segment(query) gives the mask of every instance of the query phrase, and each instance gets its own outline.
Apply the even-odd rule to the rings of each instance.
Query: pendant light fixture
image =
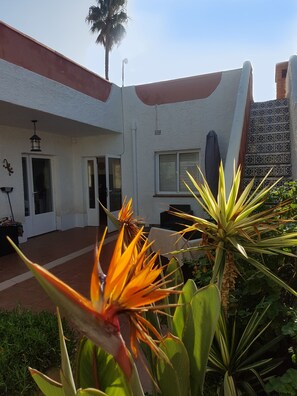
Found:
[[[41,139],[36,133],[36,126],[37,120],[32,120],[32,122],[34,126],[34,133],[32,137],[30,138],[31,144],[31,152],[41,152],[41,148],[40,145]]]

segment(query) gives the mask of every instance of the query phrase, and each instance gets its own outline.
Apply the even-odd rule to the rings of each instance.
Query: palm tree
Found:
[[[92,33],[99,33],[96,39],[96,43],[102,44],[105,49],[105,78],[109,81],[109,54],[115,44],[119,44],[126,31],[123,24],[127,23],[128,17],[125,11],[126,3],[127,0],[96,0],[97,4],[98,5],[89,7],[89,12],[86,18],[87,23],[92,24],[90,29]]]

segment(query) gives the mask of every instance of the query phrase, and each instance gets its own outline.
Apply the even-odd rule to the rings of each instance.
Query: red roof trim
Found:
[[[110,94],[112,85],[111,83],[101,77],[77,64],[59,53],[54,51],[24,34],[0,21],[0,58],[6,61],[29,70],[45,77],[51,79],[101,101],[106,102]]]

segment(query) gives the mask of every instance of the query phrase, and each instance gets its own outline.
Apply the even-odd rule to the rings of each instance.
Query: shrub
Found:
[[[37,388],[28,370],[29,366],[45,372],[49,369],[60,365],[60,349],[58,331],[57,319],[54,314],[45,311],[37,313],[18,307],[11,311],[0,310],[0,395],[18,396],[33,395]],[[67,344],[70,356],[74,356],[77,340],[77,334],[64,322],[63,324],[66,336],[70,340]]]
[[[265,388],[268,393],[276,394],[280,396],[295,396],[297,391],[297,370],[292,368],[290,368],[285,374],[280,377],[275,377],[269,380],[269,381]]]

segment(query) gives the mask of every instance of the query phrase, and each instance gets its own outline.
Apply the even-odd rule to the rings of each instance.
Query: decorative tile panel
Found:
[[[290,142],[288,141],[281,141],[276,143],[270,142],[266,143],[268,142],[265,141],[262,143],[257,142],[256,144],[252,144],[249,140],[248,145],[248,153],[262,153],[260,154],[269,153],[275,153],[290,152]]]
[[[269,133],[271,134],[265,133],[267,134],[249,134],[248,138],[248,142],[253,144],[254,143],[274,142],[290,142],[290,132],[286,131],[285,132]]]
[[[246,157],[245,161],[246,165],[269,165],[273,166],[277,164],[289,164],[291,163],[291,159],[290,152],[288,153],[283,153],[273,154],[269,153],[261,154],[247,154]]]
[[[266,179],[262,185],[263,187],[270,186],[276,182],[278,181],[280,182],[277,185],[277,186],[282,184],[287,181],[291,181],[291,179],[290,177],[286,178],[283,178],[279,181],[279,178],[274,178],[270,177]],[[260,178],[254,178],[254,182],[253,187],[255,188],[262,182],[263,178],[262,177]],[[243,178],[242,183],[242,187],[245,188],[252,179],[253,178]]]
[[[291,175],[291,165],[281,165],[273,166],[269,165],[271,166],[245,166],[245,177],[251,178],[254,177],[263,177],[272,169],[270,176],[271,177],[280,177],[285,176],[290,177]]]
[[[280,100],[274,100],[265,102],[253,103],[251,107],[249,128],[247,142],[247,150],[245,160],[244,175],[243,184],[246,185],[253,178],[255,178],[255,186],[258,185],[272,167],[272,171],[266,181],[267,185],[277,180],[277,178],[282,177],[287,181],[291,178],[290,130],[289,119],[289,110],[287,98]]]

